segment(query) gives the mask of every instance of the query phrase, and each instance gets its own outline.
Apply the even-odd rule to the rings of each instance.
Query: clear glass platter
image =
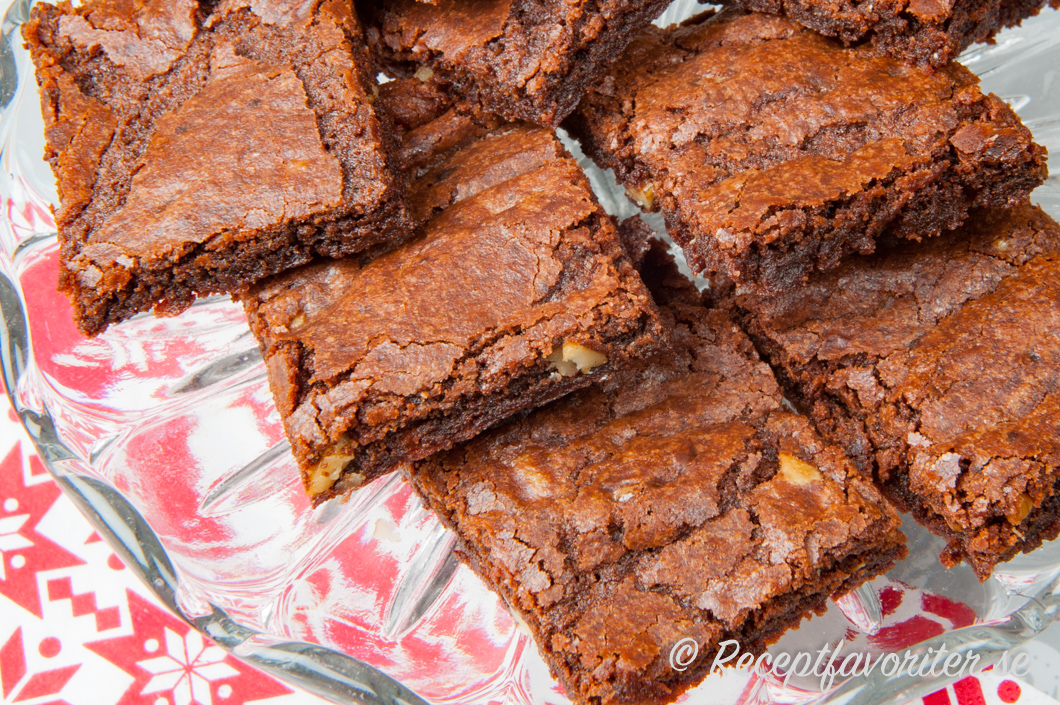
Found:
[[[89,341],[77,333],[67,300],[56,291],[58,249],[50,207],[56,202],[54,179],[43,158],[43,127],[32,67],[18,28],[28,16],[30,0],[0,0],[4,20],[0,32],[0,305],[0,365],[11,400],[51,473],[104,537],[170,609],[236,656],[293,684],[342,703],[394,704],[567,703],[527,635],[493,594],[453,556],[451,537],[396,476],[379,479],[349,500],[312,508],[306,499],[266,382],[262,360],[240,307],[223,296],[201,300],[179,318],[136,317]],[[1042,631],[1056,619],[1060,602],[1060,541],[1002,566],[982,585],[964,565],[947,571],[936,561],[943,542],[907,521],[911,555],[887,575],[829,606],[828,613],[804,622],[770,649],[774,652],[814,651],[845,637],[844,652],[939,648],[979,652],[983,666]],[[983,78],[983,85],[1013,104],[1039,141],[1060,155],[1060,11],[1050,10],[968,53],[961,60]],[[687,702],[752,703],[901,703],[945,685],[947,679],[886,677],[876,670],[871,678],[853,678],[822,693],[818,679],[715,675],[685,697]],[[610,176],[582,160],[606,207],[622,216],[636,212]],[[1060,177],[1052,176],[1033,198],[1060,219]],[[678,0],[661,21],[687,16],[697,3]]]

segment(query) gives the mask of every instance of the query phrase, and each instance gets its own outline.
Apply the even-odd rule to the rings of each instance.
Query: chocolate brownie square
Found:
[[[693,269],[771,290],[789,289],[815,270],[832,269],[846,254],[872,252],[876,238],[886,231],[917,240],[960,226],[972,206],[1019,206],[1046,177],[1045,149],[1035,144],[1015,113],[997,97],[980,93],[975,75],[955,63],[936,71],[918,69],[878,55],[869,48],[846,48],[785,18],[729,10],[715,15],[707,13],[673,29],[648,28],[633,41],[610,75],[587,93],[569,126],[597,162],[613,169],[641,206],[664,211],[669,233],[683,248]]]
[[[584,174],[550,131],[527,125],[484,126],[451,109],[439,117],[406,133],[407,161],[418,159],[420,175],[410,187],[409,199],[416,218],[427,221],[412,241],[367,263],[351,260],[321,262],[257,284],[244,299],[247,316],[263,350],[273,394],[309,493],[317,502],[348,492],[404,461],[416,460],[470,438],[520,410],[536,407],[615,372],[626,362],[660,350],[668,340],[658,312],[624,252],[613,221],[596,203]]]
[[[186,0],[127,2],[95,0],[77,6],[37,3],[22,31],[36,64],[48,144],[47,155],[58,181],[60,206],[56,217],[61,245],[60,288],[72,298],[79,327],[89,336],[140,311],[179,312],[200,295],[241,290],[254,281],[320,256],[346,256],[404,236],[411,230],[404,203],[404,182],[389,162],[386,133],[372,105],[375,90],[362,33],[349,1],[229,0],[215,4]]]
[[[1022,20],[1037,14],[1046,6],[1046,0],[902,0],[863,2],[848,0],[728,0],[722,4],[785,16],[824,35],[837,38],[847,44],[871,43],[874,48],[903,61],[924,66],[943,67],[971,44],[991,40],[999,29],[1018,25]],[[1060,7],[1060,0],[1049,0],[1052,7]]]
[[[583,92],[622,51],[632,35],[659,15],[669,4],[668,0],[575,0],[561,3],[543,0],[439,0],[434,4],[415,0],[358,0],[358,8],[364,16],[369,44],[394,72],[407,75],[417,71],[438,74],[452,82],[457,92],[478,100],[488,109],[510,120],[527,120],[554,127],[575,108]]]
[[[484,434],[469,443],[407,467],[410,484],[458,537],[458,552],[528,625],[539,649],[574,703],[662,703],[672,701],[707,675],[721,642],[736,638],[743,650],[756,653],[811,611],[821,609],[830,595],[847,591],[882,572],[906,553],[898,515],[838,449],[821,441],[806,418],[786,410],[772,373],[757,357],[749,341],[722,309],[708,307],[657,246],[648,253],[642,272],[665,316],[675,327],[675,347],[662,358],[635,366],[625,377],[602,382]],[[695,640],[699,656],[680,671],[671,664],[671,650],[685,639]]]
[[[845,448],[865,472],[873,472],[884,492],[931,530],[950,541],[941,558],[947,566],[966,560],[982,580],[989,576],[995,565],[1057,536],[1060,526],[1060,257],[1060,226],[1038,208],[1027,206],[1011,211],[975,211],[961,230],[915,247],[890,243],[871,258],[854,258],[835,271],[815,276],[800,290],[767,297],[750,292],[735,293],[743,324],[782,379],[792,399],[812,414],[824,436]]]

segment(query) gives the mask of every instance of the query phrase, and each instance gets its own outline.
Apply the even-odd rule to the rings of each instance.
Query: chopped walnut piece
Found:
[[[627,186],[626,189],[627,196],[643,209],[648,210],[652,209],[655,198],[654,185],[650,182],[641,186]]]
[[[326,455],[315,467],[307,473],[307,490],[310,495],[315,495],[323,493],[332,487],[341,475],[347,464],[353,460],[353,455],[338,454]]]
[[[573,376],[578,372],[585,373],[608,362],[608,358],[603,354],[577,343],[565,342],[562,346],[553,351],[547,359],[555,368],[557,372],[563,376]]]
[[[815,466],[797,457],[783,452],[778,455],[780,476],[792,484],[805,485],[819,481],[823,478]]]
[[[1020,502],[1015,517],[1010,516],[1009,520],[1013,525],[1018,524],[1025,520],[1034,507],[1033,499],[1026,493],[1021,493]]]

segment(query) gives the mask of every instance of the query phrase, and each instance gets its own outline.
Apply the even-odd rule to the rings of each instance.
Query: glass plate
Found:
[[[5,216],[0,219],[0,364],[13,403],[49,470],[104,537],[170,609],[236,656],[293,684],[342,703],[567,703],[526,633],[501,603],[451,552],[453,540],[398,477],[385,477],[358,491],[349,502],[309,506],[268,389],[261,357],[240,307],[223,296],[201,300],[178,318],[136,317],[89,341],[77,333],[66,298],[56,292],[58,250],[50,207],[56,200],[53,176],[43,160],[42,122],[32,68],[18,28],[28,15],[30,0],[0,1],[0,188]],[[1048,627],[1057,612],[1060,541],[1004,565],[983,585],[964,566],[945,571],[936,559],[943,542],[909,523],[911,556],[888,574],[830,606],[826,614],[805,622],[772,647],[773,653],[813,651],[846,637],[845,651],[892,651],[909,647],[978,651],[983,666]],[[963,61],[983,78],[983,84],[1013,104],[1041,142],[1060,154],[1060,12],[1050,11],[965,54]],[[884,677],[878,669],[871,678],[855,678],[822,692],[817,678],[761,678],[737,671],[713,677],[686,697],[690,702],[793,703],[818,698],[836,702],[897,703],[943,686],[945,679]],[[635,212],[613,179],[582,160],[607,208],[620,216]],[[1054,177],[1034,195],[1054,216],[1060,216],[1060,182]],[[689,13],[697,3],[679,0],[662,19],[670,22]]]

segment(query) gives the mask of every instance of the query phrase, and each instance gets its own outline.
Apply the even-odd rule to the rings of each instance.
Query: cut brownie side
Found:
[[[240,290],[256,280],[310,260],[314,255],[343,256],[407,235],[411,228],[403,201],[404,183],[389,164],[385,132],[371,104],[376,86],[365,72],[369,57],[349,0],[322,2],[225,0],[207,16],[209,4],[186,0],[121,3],[97,0],[80,5],[37,3],[23,31],[37,67],[51,165],[58,180],[60,200],[57,222],[62,247],[60,287],[71,297],[80,329],[89,336],[140,311],[180,312],[198,295]]]
[[[815,31],[848,43],[870,42],[876,49],[903,61],[925,66],[943,67],[973,43],[988,41],[1002,28],[1018,25],[1022,20],[1037,14],[1046,6],[1046,0],[957,0],[953,2],[941,3],[920,0],[887,2],[855,0],[729,0],[726,4],[751,10],[786,16]],[[1051,7],[1060,7],[1060,0],[1050,0]]]
[[[588,92],[569,125],[596,161],[615,170],[635,201],[665,213],[670,234],[683,248],[692,268],[771,290],[785,290],[815,270],[832,269],[847,253],[872,251],[877,237],[887,230],[905,238],[921,239],[960,226],[972,206],[1015,206],[1027,202],[1029,192],[1046,178],[1045,154],[1006,103],[980,92],[974,75],[955,63],[934,72],[910,67],[863,48],[849,49],[780,17],[727,11],[667,30],[650,28],[635,39],[610,76]]]
[[[611,374],[626,361],[660,350],[667,338],[658,313],[623,250],[613,221],[596,203],[583,173],[549,130],[508,124],[488,130],[451,112],[406,134],[406,143],[423,144],[422,135],[432,133],[435,158],[419,156],[427,164],[409,192],[416,218],[429,220],[412,242],[364,264],[354,261],[324,262],[263,282],[243,299],[251,326],[262,346],[274,395],[310,494],[319,501],[347,492],[404,461],[419,459],[473,436],[518,411],[535,407]]]
[[[843,592],[882,572],[906,553],[897,515],[838,449],[821,442],[805,418],[785,410],[770,368],[759,361],[749,341],[722,310],[705,308],[699,295],[658,246],[645,257],[645,280],[675,330],[675,347],[662,358],[634,367],[628,374],[578,392],[487,433],[466,444],[406,468],[411,484],[459,539],[458,551],[525,621],[550,668],[575,703],[663,703],[674,699],[706,676],[722,640],[737,639],[744,650],[756,653],[836,592]],[[671,665],[671,649],[684,639],[696,640],[699,656],[682,672]]]
[[[858,258],[829,273],[815,277],[797,292],[767,297],[745,292],[735,296],[744,324],[799,404],[811,410],[820,430],[875,475],[887,494],[933,531],[950,540],[942,559],[948,566],[965,559],[984,580],[997,563],[1034,548],[1060,531],[1060,344],[1060,226],[1038,209],[1029,206],[1011,211],[975,212],[962,230],[916,247],[889,246],[870,258]]]
[[[586,88],[619,56],[632,35],[665,10],[669,0],[577,0],[559,3],[552,0],[443,0],[430,4],[416,0],[358,1],[358,7],[365,17],[369,43],[393,71],[410,73],[429,69],[451,80],[459,93],[479,100],[488,109],[511,120],[527,120],[554,127],[574,109]]]
[[[381,85],[376,107],[388,116],[400,141],[398,160],[404,170],[411,174],[423,176],[428,166],[445,158],[494,130],[503,128],[508,123],[495,115],[483,111],[480,105],[457,96],[449,83],[436,77],[423,80],[412,78],[398,78]],[[421,181],[412,197],[416,201],[409,206],[416,224],[422,225],[435,206],[429,203],[431,189]]]

